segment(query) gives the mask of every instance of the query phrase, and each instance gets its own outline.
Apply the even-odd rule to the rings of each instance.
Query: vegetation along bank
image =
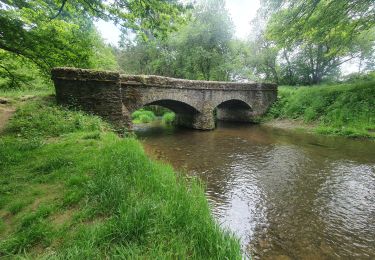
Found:
[[[53,258],[60,259],[73,258],[98,259],[118,257],[126,259],[143,258],[155,259],[162,258],[237,259],[241,258],[239,242],[230,234],[220,229],[211,216],[202,186],[197,180],[185,180],[168,165],[148,159],[139,142],[131,137],[121,138],[112,132],[109,126],[97,117],[67,110],[55,105],[54,98],[49,96],[40,96],[21,103],[17,97],[12,97],[11,102],[17,110],[0,135],[0,257]]]
[[[371,74],[367,79],[360,80],[339,84],[302,87],[291,87],[285,86],[279,87],[278,100],[271,108],[263,121],[272,126],[278,126],[290,128],[304,128],[320,134],[339,135],[353,137],[360,137],[375,138],[375,75]],[[280,120],[287,120],[286,124],[280,124]]]

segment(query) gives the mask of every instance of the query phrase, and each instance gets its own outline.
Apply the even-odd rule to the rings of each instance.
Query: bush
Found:
[[[173,112],[168,112],[164,114],[163,117],[163,122],[167,124],[169,124],[173,123],[173,122],[175,119],[175,113]]]
[[[132,114],[133,123],[148,123],[154,120],[155,120],[156,116],[155,115],[152,111],[148,111],[148,110],[141,109],[136,111]]]

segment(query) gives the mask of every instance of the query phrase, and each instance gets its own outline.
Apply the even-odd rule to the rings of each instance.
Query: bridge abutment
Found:
[[[215,128],[215,119],[213,113],[213,111],[209,112],[197,114],[193,119],[192,128],[200,130],[211,130]]]

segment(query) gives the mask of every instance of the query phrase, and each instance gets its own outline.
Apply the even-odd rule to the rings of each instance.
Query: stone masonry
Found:
[[[117,127],[124,128],[131,128],[131,113],[147,105],[159,105],[170,109],[176,113],[176,123],[193,129],[209,130],[215,128],[215,112],[217,120],[249,122],[264,114],[277,97],[277,85],[261,83],[241,83],[187,80],[156,76],[130,75],[122,75],[117,72],[99,71],[71,68],[54,68],[52,72],[52,78],[54,82],[56,91],[56,97],[58,104],[79,108],[84,111],[98,115],[111,122]]]

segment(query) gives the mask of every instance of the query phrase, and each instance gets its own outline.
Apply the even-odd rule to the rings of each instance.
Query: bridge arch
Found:
[[[184,102],[170,99],[159,99],[161,100],[152,101],[144,104],[143,106],[156,105],[161,106],[167,108],[171,110],[177,114],[189,114],[187,113],[194,114],[199,113],[199,112],[196,108],[189,104]]]
[[[236,109],[240,108],[247,109],[252,109],[250,104],[240,99],[230,99],[225,101],[224,101],[215,106],[218,108],[231,108]]]
[[[191,128],[195,128],[200,122],[200,118],[202,114],[197,108],[190,104],[186,102],[180,100],[165,98],[166,99],[160,99],[148,100],[138,104],[136,110],[146,106],[155,105],[159,106],[164,107],[174,112],[176,116],[174,123],[177,125],[186,127]]]
[[[252,106],[248,103],[240,99],[230,99],[220,103],[215,107],[217,120],[225,121],[240,122],[251,122],[253,118],[253,110]]]

